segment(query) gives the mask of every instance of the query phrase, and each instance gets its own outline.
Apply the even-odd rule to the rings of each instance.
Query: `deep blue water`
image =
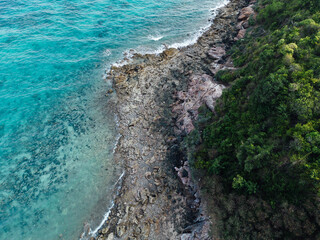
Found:
[[[84,223],[89,223],[93,229],[98,226],[111,201],[113,187],[121,172],[112,161],[112,153],[117,135],[115,118],[105,93],[109,89],[111,84],[105,81],[103,75],[110,64],[120,59],[124,51],[133,48],[139,51],[153,51],[159,49],[162,43],[170,45],[192,39],[201,28],[207,25],[212,9],[224,2],[223,0],[29,0],[0,0],[0,240],[34,240],[77,239],[82,231]]]

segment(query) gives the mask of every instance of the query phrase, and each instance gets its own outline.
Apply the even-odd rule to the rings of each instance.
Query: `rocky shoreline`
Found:
[[[193,182],[186,154],[180,150],[180,142],[184,136],[193,130],[193,122],[197,117],[198,108],[205,103],[213,112],[216,99],[221,96],[224,86],[214,81],[214,75],[221,69],[233,68],[231,59],[226,53],[233,43],[244,36],[248,23],[248,19],[252,14],[252,8],[243,8],[249,5],[249,1],[243,0],[231,0],[228,4],[220,9],[209,30],[204,33],[195,44],[181,49],[168,49],[158,55],[149,54],[145,55],[135,54],[129,63],[120,67],[112,67],[108,77],[113,83],[113,87],[116,92],[116,105],[119,122],[120,139],[114,155],[115,162],[124,166],[125,174],[122,180],[122,187],[109,216],[95,239],[101,240],[126,239],[213,239],[209,232],[211,221],[205,214],[205,207],[201,200],[198,188]]]

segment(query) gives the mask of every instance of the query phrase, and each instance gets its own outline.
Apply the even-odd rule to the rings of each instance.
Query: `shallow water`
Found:
[[[154,51],[160,48],[162,43],[169,45],[176,43],[182,45],[190,42],[201,28],[208,25],[209,11],[225,1],[221,0],[86,0],[0,0],[0,200],[0,239],[34,240],[77,239],[82,231],[84,223],[89,223],[93,229],[98,226],[111,203],[114,185],[122,172],[112,161],[112,153],[117,135],[115,118],[105,93],[111,84],[103,80],[103,75],[110,64],[121,58],[123,52],[131,48],[141,51]]]

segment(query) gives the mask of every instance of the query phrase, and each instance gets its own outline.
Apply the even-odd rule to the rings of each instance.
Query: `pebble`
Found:
[[[145,174],[145,178],[149,180],[150,179],[152,175],[151,172],[146,172]]]

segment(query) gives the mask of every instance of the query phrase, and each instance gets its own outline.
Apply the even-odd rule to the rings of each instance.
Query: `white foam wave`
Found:
[[[111,50],[107,49],[105,51],[104,49],[103,56],[105,56],[106,57],[111,55],[112,54]]]
[[[137,51],[133,49],[130,49],[123,52],[123,59],[121,59],[118,61],[112,64],[112,66],[119,67],[123,66],[129,63],[131,60],[133,56],[133,55],[137,53]]]
[[[97,228],[94,230],[92,231],[90,228],[89,235],[91,235],[92,237],[96,236],[96,235],[99,230],[107,220],[110,214],[112,209],[114,206],[115,205],[113,201],[112,202],[112,203],[108,210],[104,216],[103,219]]]
[[[154,35],[149,35],[148,38],[149,40],[158,41],[164,37],[165,36],[160,35],[152,36]]]
[[[113,154],[115,154],[115,152],[118,146],[119,141],[121,137],[121,135],[119,132],[116,137],[116,139],[113,149]],[[118,130],[120,125],[120,124],[118,116],[115,114],[114,116],[114,120],[116,124]]]
[[[224,6],[228,4],[230,1],[231,0],[223,0],[220,4],[215,7],[211,9],[210,9],[213,14],[213,17],[214,19],[217,15],[219,11],[219,9],[220,9]]]
[[[112,66],[119,67],[123,66],[129,63],[130,63],[131,59],[134,54],[134,53],[147,54],[155,54],[157,55],[161,53],[168,48],[174,48],[179,49],[195,44],[202,35],[210,28],[212,24],[212,20],[218,15],[220,9],[226,5],[231,1],[229,0],[222,0],[218,5],[210,9],[212,13],[211,19],[209,19],[208,24],[202,28],[197,32],[194,34],[189,38],[181,42],[177,42],[169,45],[163,44],[156,49],[154,50],[146,49],[142,47],[137,48],[138,51],[131,49],[124,52],[124,54],[125,58],[117,62],[112,64]],[[163,38],[164,37],[158,36],[154,36],[150,35],[147,37],[151,40],[157,41]],[[132,52],[129,55],[128,52]]]
[[[219,11],[219,9],[228,4],[230,0],[223,0],[220,4],[210,10],[212,13],[211,22],[209,18],[209,23],[205,26],[202,28],[190,38],[183,41],[182,42],[174,43],[170,45],[169,44],[169,48],[174,48],[178,49],[189,46],[196,43],[201,36],[210,28],[212,24],[212,20],[216,17]]]
[[[103,225],[107,220],[108,219],[111,212],[115,204],[114,205],[114,201],[112,201],[112,203],[107,212],[105,213],[103,218],[98,227],[96,227],[93,231],[90,227],[89,234],[89,236],[94,237],[95,237],[97,233],[101,228]],[[115,186],[120,182],[121,182],[122,179],[125,174],[125,172],[123,172],[118,179],[114,185]],[[118,194],[118,193],[121,187],[121,185],[120,183],[117,189],[117,196]]]
[[[115,186],[120,182],[125,174],[125,170],[120,176],[114,185]],[[120,191],[121,185],[119,185],[117,191],[118,193],[119,189]]]

